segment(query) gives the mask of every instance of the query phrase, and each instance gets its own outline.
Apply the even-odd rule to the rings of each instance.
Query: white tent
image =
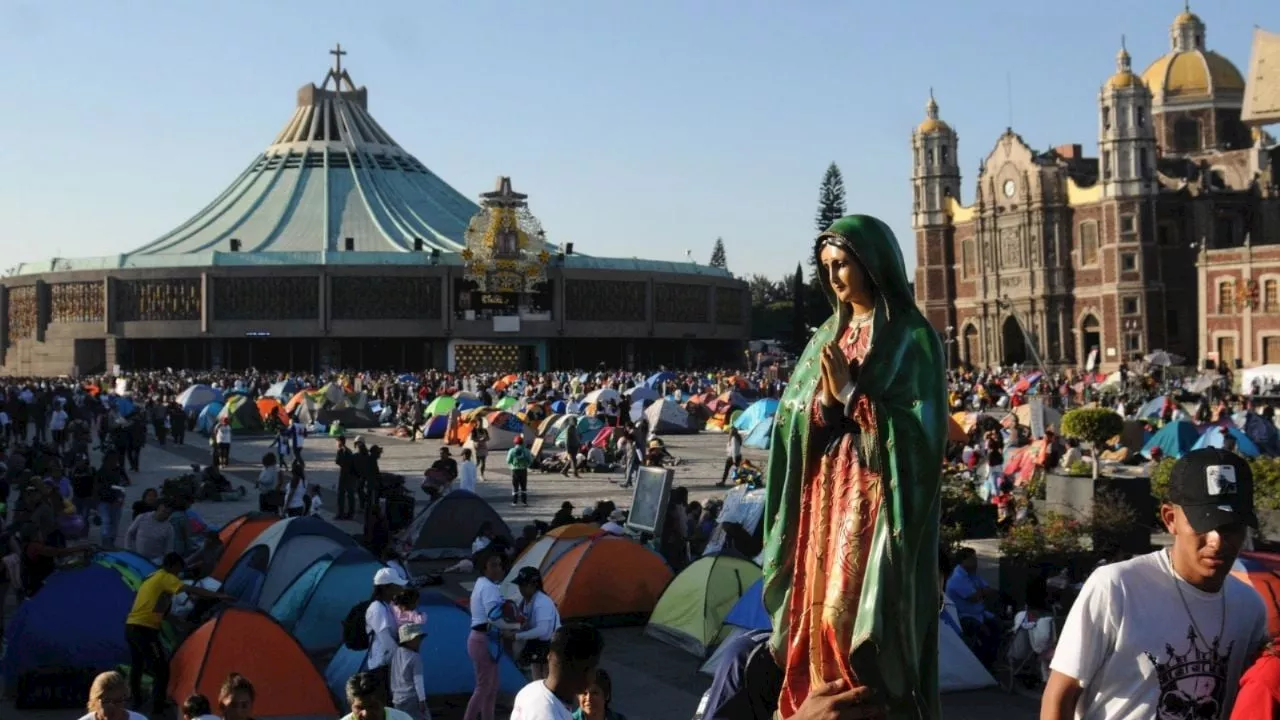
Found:
[[[947,602],[942,612],[951,617],[940,617],[939,628],[939,684],[941,692],[957,692],[980,689],[997,685],[997,681],[976,657],[950,623],[959,624],[953,603]]]
[[[617,390],[610,388],[601,388],[590,393],[585,396],[582,401],[583,404],[602,403],[607,403],[611,401],[618,402],[622,399]]]
[[[1241,370],[1241,384],[1242,392],[1249,393],[1254,381],[1257,380],[1263,385],[1264,389],[1269,384],[1276,383],[1280,383],[1280,364],[1268,364],[1260,366]]]
[[[674,401],[663,398],[655,402],[643,412],[653,433],[662,434],[688,433],[693,432],[689,425],[689,415],[679,404]]]

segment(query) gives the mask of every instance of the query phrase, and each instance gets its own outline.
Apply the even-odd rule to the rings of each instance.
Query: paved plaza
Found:
[[[692,717],[710,678],[698,672],[698,659],[644,636],[642,627],[605,630],[606,650],[603,664],[614,680],[614,708],[632,720],[684,720]],[[548,520],[566,499],[580,509],[606,498],[624,507],[630,505],[630,494],[616,483],[620,475],[585,474],[579,479],[535,472],[530,477],[529,507],[511,507],[509,477],[500,453],[493,453],[487,481],[478,484],[478,492],[498,510],[515,532],[534,519]],[[691,499],[701,501],[724,493],[714,486],[722,471],[725,436],[715,433],[666,437],[668,448],[683,461],[676,469],[676,483],[689,488]],[[158,487],[164,478],[179,474],[194,462],[207,462],[209,455],[206,437],[191,433],[186,446],[147,446],[142,455],[142,471],[134,475],[126,506],[138,499],[145,488]],[[1017,719],[1037,717],[1038,701],[994,690],[944,695],[943,708],[947,720],[985,720],[992,717]],[[439,441],[413,442],[389,437],[382,431],[365,431],[366,442],[383,446],[382,471],[404,474],[414,489],[423,469],[438,456]],[[233,463],[229,475],[233,483],[251,486],[270,443],[267,437],[237,438],[232,447]],[[309,438],[304,449],[309,481],[331,490],[337,487],[337,469],[333,462],[335,442],[328,438]],[[245,500],[218,503],[202,502],[195,509],[210,524],[218,526],[257,506],[256,494],[250,488]],[[65,720],[68,711],[19,712],[6,702],[0,702],[0,718],[22,720]],[[985,571],[994,575],[994,543],[979,543]],[[457,584],[472,577],[448,577],[443,591],[460,597],[464,592]],[[325,493],[325,516],[331,520],[335,506],[334,493]],[[764,461],[765,452],[745,449],[747,458]],[[338,522],[343,528],[356,533],[356,523]],[[453,714],[436,715],[451,720]]]

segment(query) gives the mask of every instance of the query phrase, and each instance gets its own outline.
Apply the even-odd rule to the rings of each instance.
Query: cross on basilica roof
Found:
[[[328,52],[335,57],[333,72],[336,76],[341,77],[342,73],[342,57],[348,53],[341,48],[341,44],[337,42],[335,49]]]

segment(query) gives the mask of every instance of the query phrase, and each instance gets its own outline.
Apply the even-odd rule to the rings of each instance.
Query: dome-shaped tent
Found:
[[[335,526],[317,516],[304,516],[280,521],[265,530],[249,544],[228,573],[222,589],[226,593],[237,597],[242,604],[255,606],[265,610],[271,607],[284,591],[304,570],[318,559],[328,555],[336,556],[346,549],[355,545],[355,541]]]
[[[211,576],[219,581],[224,580],[232,567],[247,547],[266,529],[280,520],[275,514],[254,512],[238,516],[226,524],[218,533],[223,549]]]
[[[408,556],[413,559],[461,558],[471,556],[471,546],[482,524],[487,522],[495,533],[511,542],[512,536],[506,523],[493,507],[476,494],[462,489],[458,489],[445,494],[417,515],[404,533],[403,538],[409,549]]]
[[[221,402],[223,398],[222,392],[206,384],[192,384],[176,397],[176,402],[187,412],[199,412],[212,403]]]
[[[641,624],[647,619],[673,575],[666,563],[657,553],[630,539],[613,536],[600,536],[573,548],[559,558],[544,575],[544,591],[555,601],[563,619],[585,620],[606,624]]]
[[[1261,452],[1257,446],[1245,433],[1235,426],[1210,427],[1201,435],[1193,447],[1193,450],[1202,449],[1208,447],[1220,448],[1224,447],[1225,441],[1228,436],[1234,439],[1239,453],[1250,458],[1259,456]]]
[[[259,432],[263,430],[262,418],[255,403],[245,395],[233,395],[228,397],[224,406],[218,416],[219,421],[228,420],[232,429],[237,431],[252,432]]]
[[[597,525],[589,523],[574,523],[553,529],[528,546],[522,554],[516,559],[500,587],[505,598],[516,599],[519,595],[519,591],[515,584],[515,579],[524,567],[535,567],[544,575],[551,566],[567,552],[578,545],[602,533]]]
[[[236,672],[250,679],[261,690],[254,703],[254,717],[259,720],[331,719],[339,716],[337,705],[323,678],[298,642],[266,613],[253,609],[230,607],[202,625],[186,638],[173,654],[168,692],[170,698],[180,703],[195,692],[216,699],[222,684],[230,673]]]
[[[342,644],[341,624],[351,608],[369,597],[372,587],[372,577],[383,565],[364,548],[356,546],[345,549],[338,556],[327,555],[319,558],[299,574],[271,607],[269,612],[309,653],[330,651]]]
[[[729,555],[713,555],[700,558],[684,569],[666,588],[654,609],[646,629],[646,634],[701,658],[722,638],[721,633],[726,617],[748,590],[761,576],[761,569],[750,561]]]
[[[679,434],[696,432],[690,425],[688,412],[675,401],[664,398],[655,402],[644,410],[644,416],[648,421],[651,431],[658,434]]]

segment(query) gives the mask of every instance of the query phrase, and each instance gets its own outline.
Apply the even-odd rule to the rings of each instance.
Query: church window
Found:
[[[914,204],[916,209],[918,210],[920,202],[920,188],[918,185],[913,188],[914,194]]]
[[[1280,282],[1273,279],[1269,279],[1264,282],[1263,305],[1264,312],[1269,313],[1275,313],[1280,312]]]
[[[1280,336],[1272,336],[1263,337],[1263,364],[1272,364],[1280,361]]]
[[[940,150],[941,156],[941,164],[946,165],[949,161],[949,152],[947,147],[943,146]]]
[[[943,196],[949,199],[952,195],[950,187],[943,185]]]
[[[1103,106],[1101,110],[1102,114],[1102,122],[1104,130],[1111,130],[1111,121],[1110,106]]]
[[[1189,152],[1201,149],[1200,124],[1196,118],[1184,117],[1175,121],[1173,129],[1174,141],[1174,152]]]
[[[1139,315],[1139,297],[1126,297],[1122,299],[1122,315]]]
[[[1138,238],[1138,227],[1135,214],[1129,213],[1124,213],[1119,216],[1119,220],[1120,242],[1124,243],[1137,242]]]
[[[1110,151],[1104,151],[1102,154],[1102,160],[1103,180],[1110,180],[1112,174],[1111,161],[1111,155]]]
[[[1140,106],[1135,109],[1135,119],[1137,127],[1141,128],[1145,126],[1145,109]]]
[[[1235,289],[1233,281],[1228,280],[1219,283],[1218,288],[1218,297],[1217,308],[1219,314],[1231,314],[1234,310]]]
[[[1122,272],[1132,272],[1137,270],[1137,255],[1134,253],[1120,253],[1120,268]]]
[[[1140,173],[1141,179],[1150,179],[1151,175],[1149,152],[1149,150],[1145,148],[1139,150]]]
[[[1097,225],[1096,221],[1087,221],[1079,224],[1080,248],[1080,265],[1085,266],[1097,265],[1098,243]]]
[[[935,154],[933,149],[929,149],[927,153],[927,165],[930,166],[934,165]]]

